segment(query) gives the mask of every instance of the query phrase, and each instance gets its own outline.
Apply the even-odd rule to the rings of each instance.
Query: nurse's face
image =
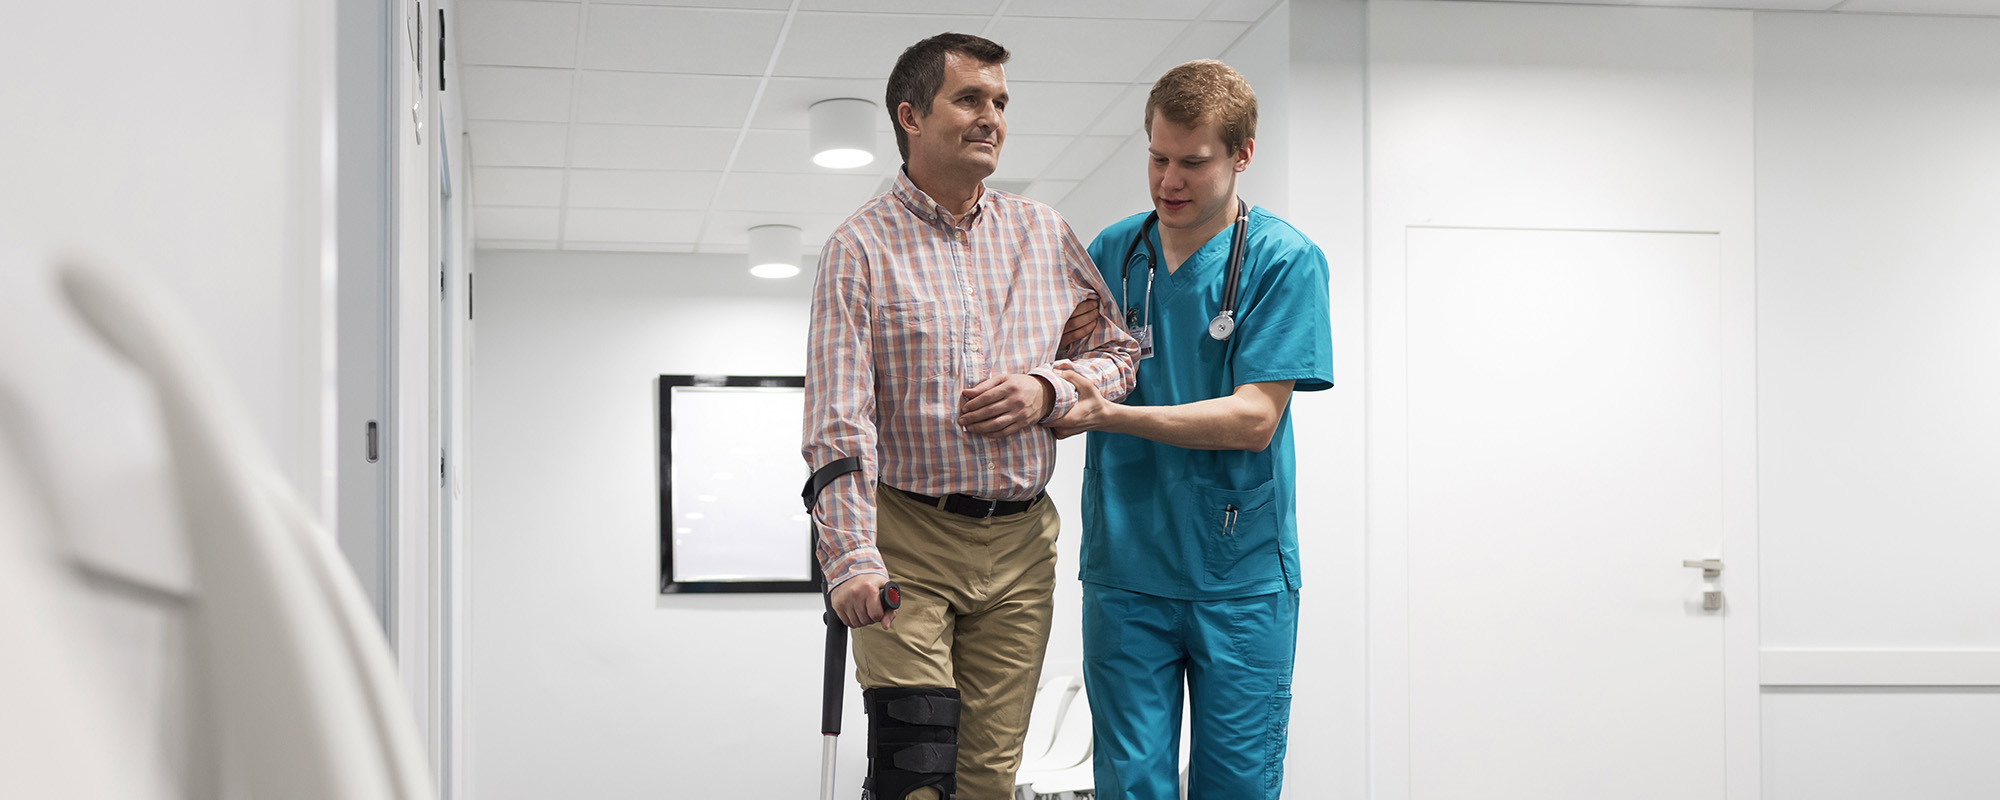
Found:
[[[1152,121],[1149,154],[1149,188],[1163,228],[1198,232],[1226,228],[1232,218],[1236,176],[1248,166],[1255,143],[1246,139],[1238,151],[1230,153],[1222,141],[1219,121],[1208,120],[1191,127],[1172,122],[1156,111]]]

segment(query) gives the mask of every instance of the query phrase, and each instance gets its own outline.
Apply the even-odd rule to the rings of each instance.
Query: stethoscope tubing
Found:
[[[1247,204],[1239,198],[1237,218],[1226,265],[1226,282],[1220,311],[1210,323],[1210,336],[1218,340],[1226,340],[1233,331],[1236,301],[1247,228]],[[1137,234],[1128,246],[1121,267],[1121,284],[1129,310],[1131,261],[1143,244],[1147,260],[1147,283],[1144,317],[1150,323],[1151,282],[1159,257],[1149,237],[1158,220],[1158,211],[1148,213]]]

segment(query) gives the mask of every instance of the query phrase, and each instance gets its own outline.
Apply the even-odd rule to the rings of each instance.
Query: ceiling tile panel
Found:
[[[722,174],[718,172],[687,172],[572,169],[569,173],[568,203],[573,208],[646,209],[665,210],[707,210]]]
[[[581,66],[598,69],[762,76],[786,15],[775,12],[604,5],[589,5]]]
[[[1127,136],[1144,131],[1145,102],[1152,88],[1149,81],[1124,87],[1116,98],[1102,107],[1103,111],[1089,127],[1088,133],[1092,135]]]
[[[809,107],[822,100],[840,98],[862,98],[878,106],[877,119],[879,130],[889,131],[891,123],[887,111],[879,109],[886,99],[886,70],[882,76],[870,78],[827,79],[774,77],[768,81],[752,122],[752,127],[762,129],[808,130],[810,125]]]
[[[742,251],[747,248],[747,231],[754,226],[768,224],[786,224],[801,228],[801,243],[803,251],[816,254],[833,231],[851,215],[853,208],[837,213],[799,213],[781,214],[766,212],[714,212],[708,220],[700,244],[702,250],[717,252]]]
[[[460,4],[450,32],[457,50],[450,55],[465,64],[559,67],[575,66],[577,29],[581,14],[581,5],[511,0],[483,0],[479,2]]]
[[[595,71],[583,70],[578,77],[576,118],[577,122],[740,128],[749,112],[759,78],[704,75]]]
[[[1234,22],[1200,22],[1192,25],[1181,38],[1166,47],[1136,79],[1150,84],[1174,67],[1192,60],[1218,58],[1251,27],[1248,23]]]
[[[897,57],[911,44],[942,32],[976,32],[984,28],[988,18],[974,16],[825,13],[800,13],[796,16],[773,75],[793,77],[871,78],[885,81]]]
[[[1193,20],[1209,5],[1209,0],[1013,0],[1006,10],[1006,17],[1042,17],[1083,18]]]
[[[1028,180],[1038,177],[1068,146],[1073,136],[1018,135],[1010,132],[1002,147],[998,168],[992,176],[998,180]]]
[[[2000,16],[2000,3],[1993,0],[1850,0],[1838,9],[1844,12],[1872,12],[1970,15],[1979,16]]]
[[[1229,21],[1255,21],[1261,18],[1276,4],[1276,0],[1223,0],[1210,12],[1207,19]]]
[[[1125,143],[1126,137],[1114,137],[1097,136],[1076,138],[1071,144],[1040,176],[1045,179],[1068,180],[1079,180],[1087,178]]]
[[[880,176],[869,174],[843,175],[811,174],[739,173],[728,175],[714,208],[719,211],[771,211],[787,213],[850,213],[871,196]]]
[[[1839,0],[1647,0],[1642,3],[1633,3],[1639,5],[1770,10],[1819,11],[1827,10],[1837,4]]]
[[[724,168],[737,137],[737,131],[723,129],[641,126],[576,125],[569,166],[591,168],[702,171],[719,171]]]
[[[615,0],[621,4],[681,7],[722,8],[744,10],[785,10],[790,8],[790,0]],[[603,0],[599,0],[599,4],[603,4]]]
[[[569,119],[573,70],[562,69],[480,66],[465,66],[460,68],[463,113],[467,119],[563,122]]]
[[[473,170],[474,204],[482,205],[555,207],[562,204],[563,170],[543,168],[478,167]]]
[[[473,155],[479,165],[557,167],[564,166],[568,126],[560,123],[485,121],[473,120],[466,123],[472,146]]]
[[[803,0],[799,8],[803,11],[875,12],[922,14],[989,15],[1001,6],[1001,0]]]
[[[1023,194],[1028,197],[1048,205],[1054,206],[1063,200],[1080,182],[1068,180],[1037,180],[1030,184]]]
[[[557,237],[560,211],[556,209],[479,206],[477,228],[480,239],[498,239],[554,241]]]
[[[2000,16],[2000,3],[1993,0],[1850,0],[1838,8],[1845,13],[1850,11],[1966,15],[1981,16]]]
[[[990,38],[1008,47],[1014,53],[1007,67],[1009,81],[1079,81],[1127,83],[1142,79],[1141,73],[1188,24],[1180,21],[1029,18],[1004,17],[995,24]]]
[[[877,160],[868,165],[853,169],[832,169],[820,167],[811,161],[809,132],[802,130],[752,130],[747,132],[732,168],[738,172],[808,172],[842,175],[879,173],[882,165],[900,161],[893,134],[878,130],[874,151]]]
[[[1121,84],[1100,84],[1009,81],[1011,101],[1006,111],[1010,135],[1073,135],[1082,133],[1091,126],[1108,104],[1116,100],[1126,87]]]
[[[697,239],[704,214],[699,212],[614,209],[573,209],[568,212],[564,227],[564,240],[579,242],[671,243],[692,244]]]
[[[477,243],[478,248],[484,250],[557,250],[557,243],[553,240],[517,240],[480,238]]]
[[[695,245],[688,243],[661,244],[655,243],[565,241],[560,249],[568,251],[657,252],[682,253],[696,253]]]

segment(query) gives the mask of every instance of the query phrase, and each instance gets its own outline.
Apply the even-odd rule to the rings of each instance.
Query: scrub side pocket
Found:
[[[1231,490],[1195,485],[1182,495],[1189,517],[1200,521],[1203,560],[1208,577],[1213,581],[1229,583],[1246,582],[1280,575],[1279,552],[1279,530],[1273,515],[1273,484],[1268,482],[1252,490]]]

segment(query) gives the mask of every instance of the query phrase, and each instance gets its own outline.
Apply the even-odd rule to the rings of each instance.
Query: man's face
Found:
[[[1248,139],[1237,153],[1229,153],[1220,136],[1220,123],[1211,119],[1191,127],[1172,122],[1156,111],[1152,121],[1149,151],[1149,188],[1162,228],[1200,230],[1223,214],[1233,214],[1234,209],[1229,207],[1234,193],[1235,176],[1249,163],[1251,148]]]
[[[915,121],[916,131],[906,127],[912,164],[931,172],[950,172],[981,181],[995,171],[1006,132],[1004,109],[1009,99],[1002,65],[985,63],[955,53],[948,53],[944,80],[927,116],[910,109],[906,118]]]

